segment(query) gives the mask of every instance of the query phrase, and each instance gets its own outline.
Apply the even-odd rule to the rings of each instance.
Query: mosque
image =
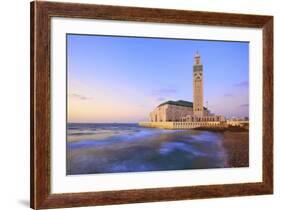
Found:
[[[207,108],[203,106],[203,84],[204,86],[203,77],[203,66],[201,62],[201,58],[198,52],[194,56],[193,75],[193,103],[188,101],[183,100],[173,101],[167,101],[157,106],[149,115],[149,122],[140,123],[141,126],[149,127],[182,128],[192,128],[204,126],[215,126],[222,125],[225,120],[224,116],[212,114]]]

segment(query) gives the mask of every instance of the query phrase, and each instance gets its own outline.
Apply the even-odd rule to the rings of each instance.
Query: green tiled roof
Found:
[[[168,100],[170,101],[167,101],[163,103],[161,103],[158,107],[168,104],[173,105],[188,107],[193,107],[193,103],[191,102],[182,100],[174,101]]]
[[[179,106],[190,107],[192,108],[193,107],[193,103],[191,102],[182,100],[174,101],[168,100],[170,101],[167,101],[163,103],[162,103],[159,105],[157,106],[159,107],[167,104]],[[203,108],[206,110],[206,107]]]

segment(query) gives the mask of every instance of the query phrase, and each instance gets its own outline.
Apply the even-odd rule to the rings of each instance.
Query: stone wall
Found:
[[[173,105],[167,104],[156,108],[153,112],[150,113],[149,117],[149,121],[152,122],[171,122],[171,121],[175,122],[186,121],[191,121],[189,120],[193,115],[193,109],[192,107],[188,107]],[[210,115],[208,110],[204,108],[204,115],[196,118],[204,119],[207,119],[203,121],[217,121],[220,116],[216,116]],[[221,119],[218,121],[222,121]]]
[[[177,121],[181,121],[182,118],[188,115],[193,115],[193,109],[192,107],[188,107],[173,105],[167,104],[156,108],[153,112],[150,113],[150,121],[153,122],[162,122]]]
[[[227,124],[224,122],[218,121],[215,121],[211,122],[140,122],[139,125],[145,127],[153,128],[172,129],[191,129],[203,127],[206,128],[223,128],[227,127]]]

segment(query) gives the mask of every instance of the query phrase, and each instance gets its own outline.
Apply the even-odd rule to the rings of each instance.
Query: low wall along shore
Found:
[[[213,121],[211,122],[140,122],[139,125],[145,127],[153,128],[172,129],[191,129],[203,127],[206,128],[224,128],[228,127],[227,122]]]

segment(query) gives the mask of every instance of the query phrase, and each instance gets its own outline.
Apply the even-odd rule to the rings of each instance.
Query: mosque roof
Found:
[[[171,100],[164,102],[159,105],[158,106],[158,107],[169,104],[169,105],[173,105],[187,107],[191,107],[191,108],[193,107],[193,103],[188,101],[180,100],[174,101]],[[208,108],[204,107],[205,110]]]

